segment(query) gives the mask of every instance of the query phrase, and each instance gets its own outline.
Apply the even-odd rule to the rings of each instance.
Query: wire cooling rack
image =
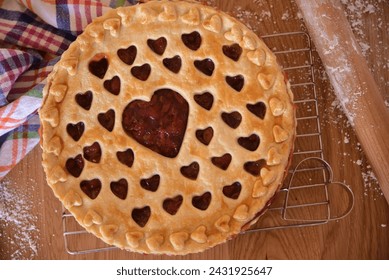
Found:
[[[242,234],[247,234],[255,232],[296,227],[315,226],[341,219],[348,215],[354,206],[354,195],[350,188],[341,182],[334,182],[331,167],[323,158],[323,146],[317,95],[315,81],[314,59],[311,40],[308,34],[304,32],[289,32],[263,36],[262,38],[277,57],[288,77],[293,91],[297,110],[297,133],[291,168],[283,186],[274,199],[270,207],[251,228]],[[69,212],[64,210],[62,215],[63,225],[63,235],[67,252],[72,255],[99,252],[117,248],[108,245],[83,229]],[[344,197],[343,201],[348,202],[341,205],[334,205],[329,202],[332,195]]]

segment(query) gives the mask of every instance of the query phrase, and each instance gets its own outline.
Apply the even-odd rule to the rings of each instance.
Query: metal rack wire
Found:
[[[289,32],[263,36],[262,38],[275,54],[287,75],[294,93],[297,110],[297,133],[291,171],[288,175],[284,185],[275,198],[268,210],[251,229],[242,234],[247,234],[260,231],[320,225],[332,221],[341,219],[348,215],[354,204],[354,196],[350,188],[341,182],[334,182],[330,165],[324,160],[323,151],[322,133],[320,125],[319,107],[315,82],[314,58],[310,36],[304,32]],[[63,233],[66,251],[70,254],[79,254],[92,253],[115,249],[117,248],[107,245],[79,226],[72,215],[64,210],[62,215],[63,223]],[[345,201],[349,202],[345,208],[335,206],[330,203],[330,198],[333,193],[347,197]],[[85,243],[91,244],[90,239],[97,239],[93,247],[85,247]]]

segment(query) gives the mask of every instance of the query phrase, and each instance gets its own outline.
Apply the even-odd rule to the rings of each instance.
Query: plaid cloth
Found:
[[[125,5],[135,4],[136,0],[18,0],[0,0],[0,180],[39,143],[39,118],[37,112],[41,104],[43,87],[47,76],[60,56],[83,30],[86,25],[109,9]]]

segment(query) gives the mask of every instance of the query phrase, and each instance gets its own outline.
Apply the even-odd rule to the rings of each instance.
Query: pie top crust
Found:
[[[254,222],[282,184],[290,159],[296,126],[293,96],[274,55],[254,33],[231,16],[198,3],[178,1],[150,1],[144,4],[112,10],[92,22],[62,56],[49,76],[44,91],[43,105],[41,109],[43,161],[48,183],[56,195],[81,225],[107,243],[136,252],[162,254],[184,254],[202,251],[228,240]]]

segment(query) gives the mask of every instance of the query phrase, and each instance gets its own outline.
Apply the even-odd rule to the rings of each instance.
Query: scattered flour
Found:
[[[247,26],[247,27],[255,32],[257,32],[256,25],[252,25],[251,22],[256,22],[261,21],[263,20],[263,16],[255,12],[245,9],[240,6],[234,6],[232,13],[235,17]]]
[[[379,186],[378,181],[373,171],[372,170],[370,165],[367,166],[367,170],[366,172],[362,172],[362,176],[364,183],[364,195],[367,196],[371,195],[374,199],[375,200],[378,198],[383,196],[383,194]]]
[[[291,16],[290,15],[289,10],[286,10],[282,15],[281,19],[284,20],[289,20]]]
[[[27,192],[33,191],[34,187],[36,186],[35,182],[31,181],[31,184],[26,191],[19,188],[9,181],[5,180],[0,181],[0,259],[32,259],[37,256],[39,231],[36,226],[38,218],[30,213],[33,207],[32,203]]]

